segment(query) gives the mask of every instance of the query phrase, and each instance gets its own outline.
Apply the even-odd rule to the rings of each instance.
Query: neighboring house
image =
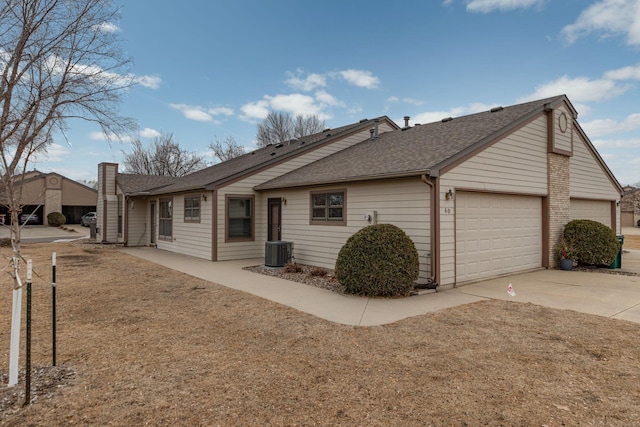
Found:
[[[619,233],[621,187],[576,121],[577,113],[565,95],[469,115],[400,129],[385,117],[379,119],[377,134],[374,121],[367,121],[334,130],[330,137],[266,148],[195,173],[164,187],[130,189],[129,194],[116,187],[117,165],[103,164],[100,182],[115,184],[98,188],[105,207],[98,205],[99,221],[105,229],[115,215],[117,194],[122,194],[121,210],[125,229],[119,240],[129,244],[156,244],[160,248],[217,261],[264,256],[265,241],[281,240],[293,242],[296,261],[333,269],[339,250],[351,234],[372,223],[392,223],[402,228],[414,240],[420,256],[420,276],[447,287],[491,277],[555,265],[553,250],[565,224],[571,219],[586,218],[600,221]],[[134,208],[142,210],[128,219]]]
[[[620,206],[621,212],[621,225],[624,227],[634,227],[638,226],[638,222],[640,219],[640,188],[631,187],[630,185],[623,188],[624,192],[622,197]]]
[[[35,170],[24,173],[24,178],[20,176],[16,177],[16,183],[23,179],[21,203],[23,213],[36,213],[40,219],[40,223],[47,224],[47,215],[52,212],[62,212],[66,218],[66,223],[73,224],[80,223],[81,216],[96,209],[97,195],[97,190],[56,173],[45,173]],[[0,216],[4,215],[7,223],[10,217],[6,203],[4,200],[0,208]],[[0,198],[4,198],[4,194],[0,193]]]

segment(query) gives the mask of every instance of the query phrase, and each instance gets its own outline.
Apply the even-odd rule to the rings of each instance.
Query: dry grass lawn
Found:
[[[640,420],[640,324],[514,302],[489,301],[453,308],[379,327],[353,327],[334,324],[260,298],[198,279],[120,253],[116,248],[62,243],[23,245],[23,255],[33,259],[36,273],[33,288],[33,362],[42,372],[51,362],[51,252],[58,252],[58,370],[49,376],[60,382],[35,393],[36,399],[24,409],[6,390],[0,393],[0,425],[11,426],[101,425],[313,426],[377,426],[582,425],[631,426]],[[9,276],[5,274],[0,283],[0,375],[8,372],[11,296]]]

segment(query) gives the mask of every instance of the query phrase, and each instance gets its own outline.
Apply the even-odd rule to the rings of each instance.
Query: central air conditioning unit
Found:
[[[267,241],[265,244],[265,266],[270,267],[283,267],[292,258],[293,250],[293,243],[285,241]]]

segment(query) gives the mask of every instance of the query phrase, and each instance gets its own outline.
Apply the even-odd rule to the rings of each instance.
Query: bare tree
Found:
[[[270,112],[262,123],[258,124],[256,139],[257,138],[257,146],[262,147],[272,144],[284,143],[294,138],[298,138],[320,132],[325,128],[325,123],[314,115],[309,116],[297,115],[293,119],[289,114],[281,112]]]
[[[152,145],[148,148],[143,145],[141,141],[137,139],[132,142],[133,148],[131,152],[123,152],[124,156],[123,162],[127,172],[132,173],[154,175],[162,175],[180,177],[201,169],[207,166],[203,156],[193,152],[189,152],[181,148],[171,133],[166,134],[162,133],[159,137],[154,138]]]
[[[18,215],[21,210],[21,173],[27,170],[27,164],[35,153],[45,151],[56,135],[65,135],[68,119],[77,118],[96,123],[107,136],[118,137],[130,131],[134,121],[120,116],[117,109],[123,90],[135,84],[134,79],[128,72],[130,61],[122,55],[114,25],[119,11],[106,0],[1,0],[0,6],[0,172],[2,199],[11,215],[13,250],[19,255],[19,239]]]
[[[232,136],[228,136],[223,139],[221,139],[214,135],[214,140],[209,144],[209,148],[213,151],[214,155],[222,162],[223,162],[242,155],[245,154],[245,148],[239,145]]]
[[[114,24],[118,17],[118,10],[107,0],[1,0],[0,8],[0,195],[10,214],[13,270],[14,298],[20,294],[21,282],[18,270],[20,255],[20,228],[18,219],[21,208],[24,173],[32,156],[47,149],[56,135],[65,135],[68,119],[77,118],[98,124],[106,135],[117,136],[127,133],[134,123],[130,120],[119,116],[118,107],[122,91],[134,84],[134,79],[128,72],[129,60],[122,55]]]

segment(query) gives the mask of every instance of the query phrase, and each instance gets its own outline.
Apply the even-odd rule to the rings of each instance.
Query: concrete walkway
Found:
[[[447,308],[482,300],[495,299],[529,302],[554,308],[567,309],[640,323],[640,276],[633,276],[558,270],[542,270],[489,280],[448,290],[427,293],[400,299],[376,299],[342,295],[334,292],[273,277],[245,271],[242,267],[263,264],[263,259],[214,262],[151,248],[122,248],[126,253],[214,283],[249,293],[299,310],[333,322],[349,325],[369,326],[386,324]],[[640,271],[640,251],[629,251],[623,254],[623,271]],[[506,290],[510,282],[516,293],[513,298]]]

